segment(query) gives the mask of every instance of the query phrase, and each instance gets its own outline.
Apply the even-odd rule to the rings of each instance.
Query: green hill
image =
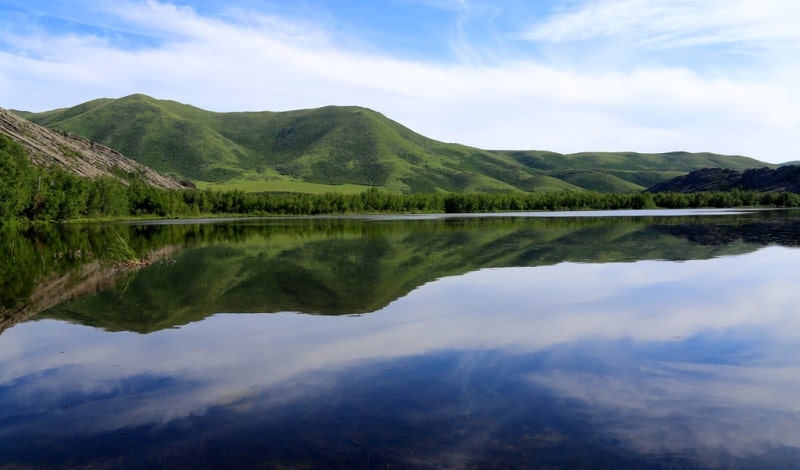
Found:
[[[160,172],[198,183],[200,187],[241,188],[253,191],[297,191],[314,192],[335,190],[356,191],[373,186],[401,192],[583,190],[610,192],[640,191],[658,182],[704,167],[739,169],[772,166],[747,157],[677,152],[664,154],[612,153],[584,153],[568,155],[539,151],[492,151],[439,142],[420,135],[377,112],[365,108],[328,106],[324,108],[283,112],[252,112],[216,113],[172,101],[157,100],[143,95],[133,95],[118,99],[99,99],[73,107],[38,113],[17,112],[35,123],[71,132],[104,144]]]

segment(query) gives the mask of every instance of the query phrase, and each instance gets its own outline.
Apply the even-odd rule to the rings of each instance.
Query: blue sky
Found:
[[[679,150],[743,154],[774,163],[800,159],[800,53],[800,2],[785,0],[510,0],[502,2],[477,0],[198,1],[124,0],[116,2],[0,0],[0,107],[38,111],[74,105],[96,98],[142,93],[215,111],[286,110],[337,104],[370,107],[432,138],[492,149],[544,149],[565,152],[592,150],[657,152]]]

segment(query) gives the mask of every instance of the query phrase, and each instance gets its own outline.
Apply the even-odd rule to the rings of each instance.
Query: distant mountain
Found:
[[[338,185],[348,185],[355,189],[376,186],[400,192],[470,191],[594,190],[608,192],[633,192],[695,169],[712,166],[733,169],[744,169],[771,165],[747,157],[681,152],[662,154],[614,153],[584,153],[568,155],[542,151],[492,151],[436,141],[418,134],[377,112],[365,108],[332,106],[316,109],[276,112],[215,113],[172,101],[157,100],[143,95],[132,95],[118,99],[98,99],[74,107],[38,113],[17,113],[41,125],[74,133],[109,146],[148,166],[177,178],[253,190],[333,189]]]
[[[64,132],[55,131],[38,125],[0,108],[0,132],[23,146],[34,163],[46,167],[59,167],[69,172],[82,176],[92,178],[103,176],[118,178],[118,172],[138,174],[148,183],[156,187],[175,189],[183,187],[178,181],[170,177],[166,177],[104,145]]]
[[[750,169],[742,171],[718,168],[708,168],[697,170],[676,178],[656,184],[648,189],[649,192],[689,192],[712,191],[726,191],[734,189],[765,192],[767,191],[800,193],[800,166],[794,165],[784,165],[774,169],[766,168]]]

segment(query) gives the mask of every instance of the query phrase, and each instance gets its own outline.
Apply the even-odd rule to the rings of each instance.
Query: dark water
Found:
[[[0,337],[0,468],[800,468],[800,219],[800,212],[763,211],[752,213],[681,213],[549,214],[545,217],[408,217],[355,219],[255,220],[173,224],[127,224],[4,231]],[[124,262],[148,257],[148,264]]]

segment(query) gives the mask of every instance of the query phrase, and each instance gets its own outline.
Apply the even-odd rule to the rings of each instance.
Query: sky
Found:
[[[239,1],[121,0],[112,2],[80,0],[0,0],[0,107],[38,112],[75,105],[97,98],[117,98],[138,92],[215,111],[279,111],[351,104],[371,108],[427,137],[488,149],[536,149],[570,153],[584,151],[702,151],[749,156],[770,163],[800,160],[800,2],[793,0],[351,0]]]

